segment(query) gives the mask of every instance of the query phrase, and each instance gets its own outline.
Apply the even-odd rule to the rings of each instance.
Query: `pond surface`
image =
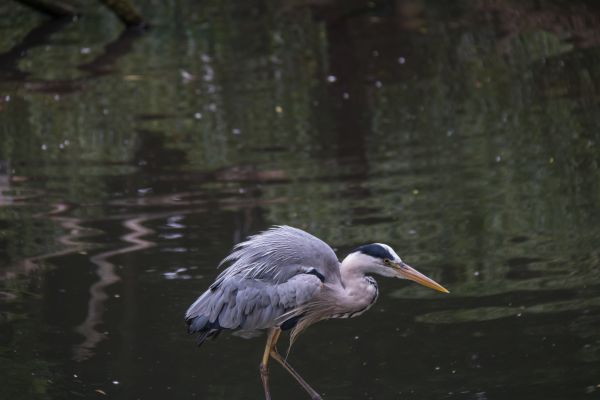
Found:
[[[78,21],[52,22],[10,1],[0,5],[0,251],[0,399],[262,399],[258,368],[265,337],[247,340],[227,334],[199,348],[185,332],[183,314],[189,304],[214,280],[217,264],[237,242],[276,223],[302,227],[333,245],[341,259],[358,244],[388,242],[407,261],[451,290],[447,296],[411,283],[380,278],[380,301],[361,318],[320,322],[300,337],[288,359],[326,399],[597,399],[600,391],[600,87],[600,11],[594,2],[571,1],[347,2],[245,1],[164,2],[141,0],[137,3],[154,27],[150,31],[124,33],[117,19],[91,1]],[[272,392],[275,399],[306,399],[306,395],[280,367],[272,366]]]

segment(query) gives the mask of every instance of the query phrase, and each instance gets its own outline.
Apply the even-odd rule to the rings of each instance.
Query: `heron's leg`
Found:
[[[260,365],[260,374],[265,394],[265,400],[271,400],[270,392],[269,387],[269,382],[268,363],[270,354],[276,343],[280,335],[281,331],[279,328],[271,328],[268,333],[267,341],[263,355]]]
[[[278,352],[274,345],[270,353],[271,357],[273,358],[281,364],[297,381],[311,397],[312,400],[322,400],[321,396],[306,382]]]

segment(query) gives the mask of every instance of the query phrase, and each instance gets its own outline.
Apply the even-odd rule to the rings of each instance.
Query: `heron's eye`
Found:
[[[383,260],[384,264],[385,264],[389,266],[393,265],[392,264],[391,260],[386,258]]]

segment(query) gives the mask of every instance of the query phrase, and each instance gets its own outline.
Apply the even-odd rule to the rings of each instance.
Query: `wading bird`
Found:
[[[334,318],[350,318],[362,314],[374,304],[378,296],[378,286],[371,274],[411,280],[441,292],[448,293],[447,289],[404,263],[390,246],[378,243],[363,245],[351,253],[340,263],[331,247],[316,237],[302,230],[287,226],[278,226],[256,235],[235,246],[233,250],[219,265],[229,265],[212,284],[187,310],[185,317],[189,333],[198,333],[198,345],[202,344],[207,338],[216,338],[222,330],[235,330],[248,331],[268,329],[267,341],[260,365],[260,374],[266,400],[270,400],[268,364],[270,358],[276,360],[292,375],[314,400],[322,398],[289,364],[278,352],[276,345],[282,331],[291,330],[290,347],[300,332],[318,321]]]

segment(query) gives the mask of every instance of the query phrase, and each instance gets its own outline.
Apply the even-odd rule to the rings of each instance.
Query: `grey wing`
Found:
[[[266,328],[280,324],[279,317],[305,304],[319,292],[323,284],[340,284],[341,280],[338,260],[332,248],[319,239],[299,229],[281,225],[251,237],[246,241],[237,245],[229,256],[220,263],[231,265],[221,273],[207,291],[198,298],[186,312],[186,320],[189,332],[199,332],[199,342],[202,343],[207,337],[216,336],[222,329],[237,329],[250,330]]]
[[[226,329],[257,330],[279,325],[283,322],[278,318],[283,315],[304,305],[317,295],[323,285],[319,277],[311,274],[301,274],[294,276],[284,283],[275,284],[256,279],[251,279],[240,276],[234,276],[223,282],[219,286],[209,289],[192,304],[185,314],[189,333],[199,333],[198,341],[200,345],[207,337],[216,336],[221,330]]]
[[[231,276],[239,275],[248,278],[259,279],[275,283],[281,283],[298,274],[314,271],[320,275],[326,283],[341,283],[339,262],[332,248],[320,239],[302,230],[287,226],[276,226],[262,233],[252,236],[246,241],[235,246],[231,254],[224,259],[220,265],[229,264],[231,265],[218,276],[213,286],[217,286]]]

